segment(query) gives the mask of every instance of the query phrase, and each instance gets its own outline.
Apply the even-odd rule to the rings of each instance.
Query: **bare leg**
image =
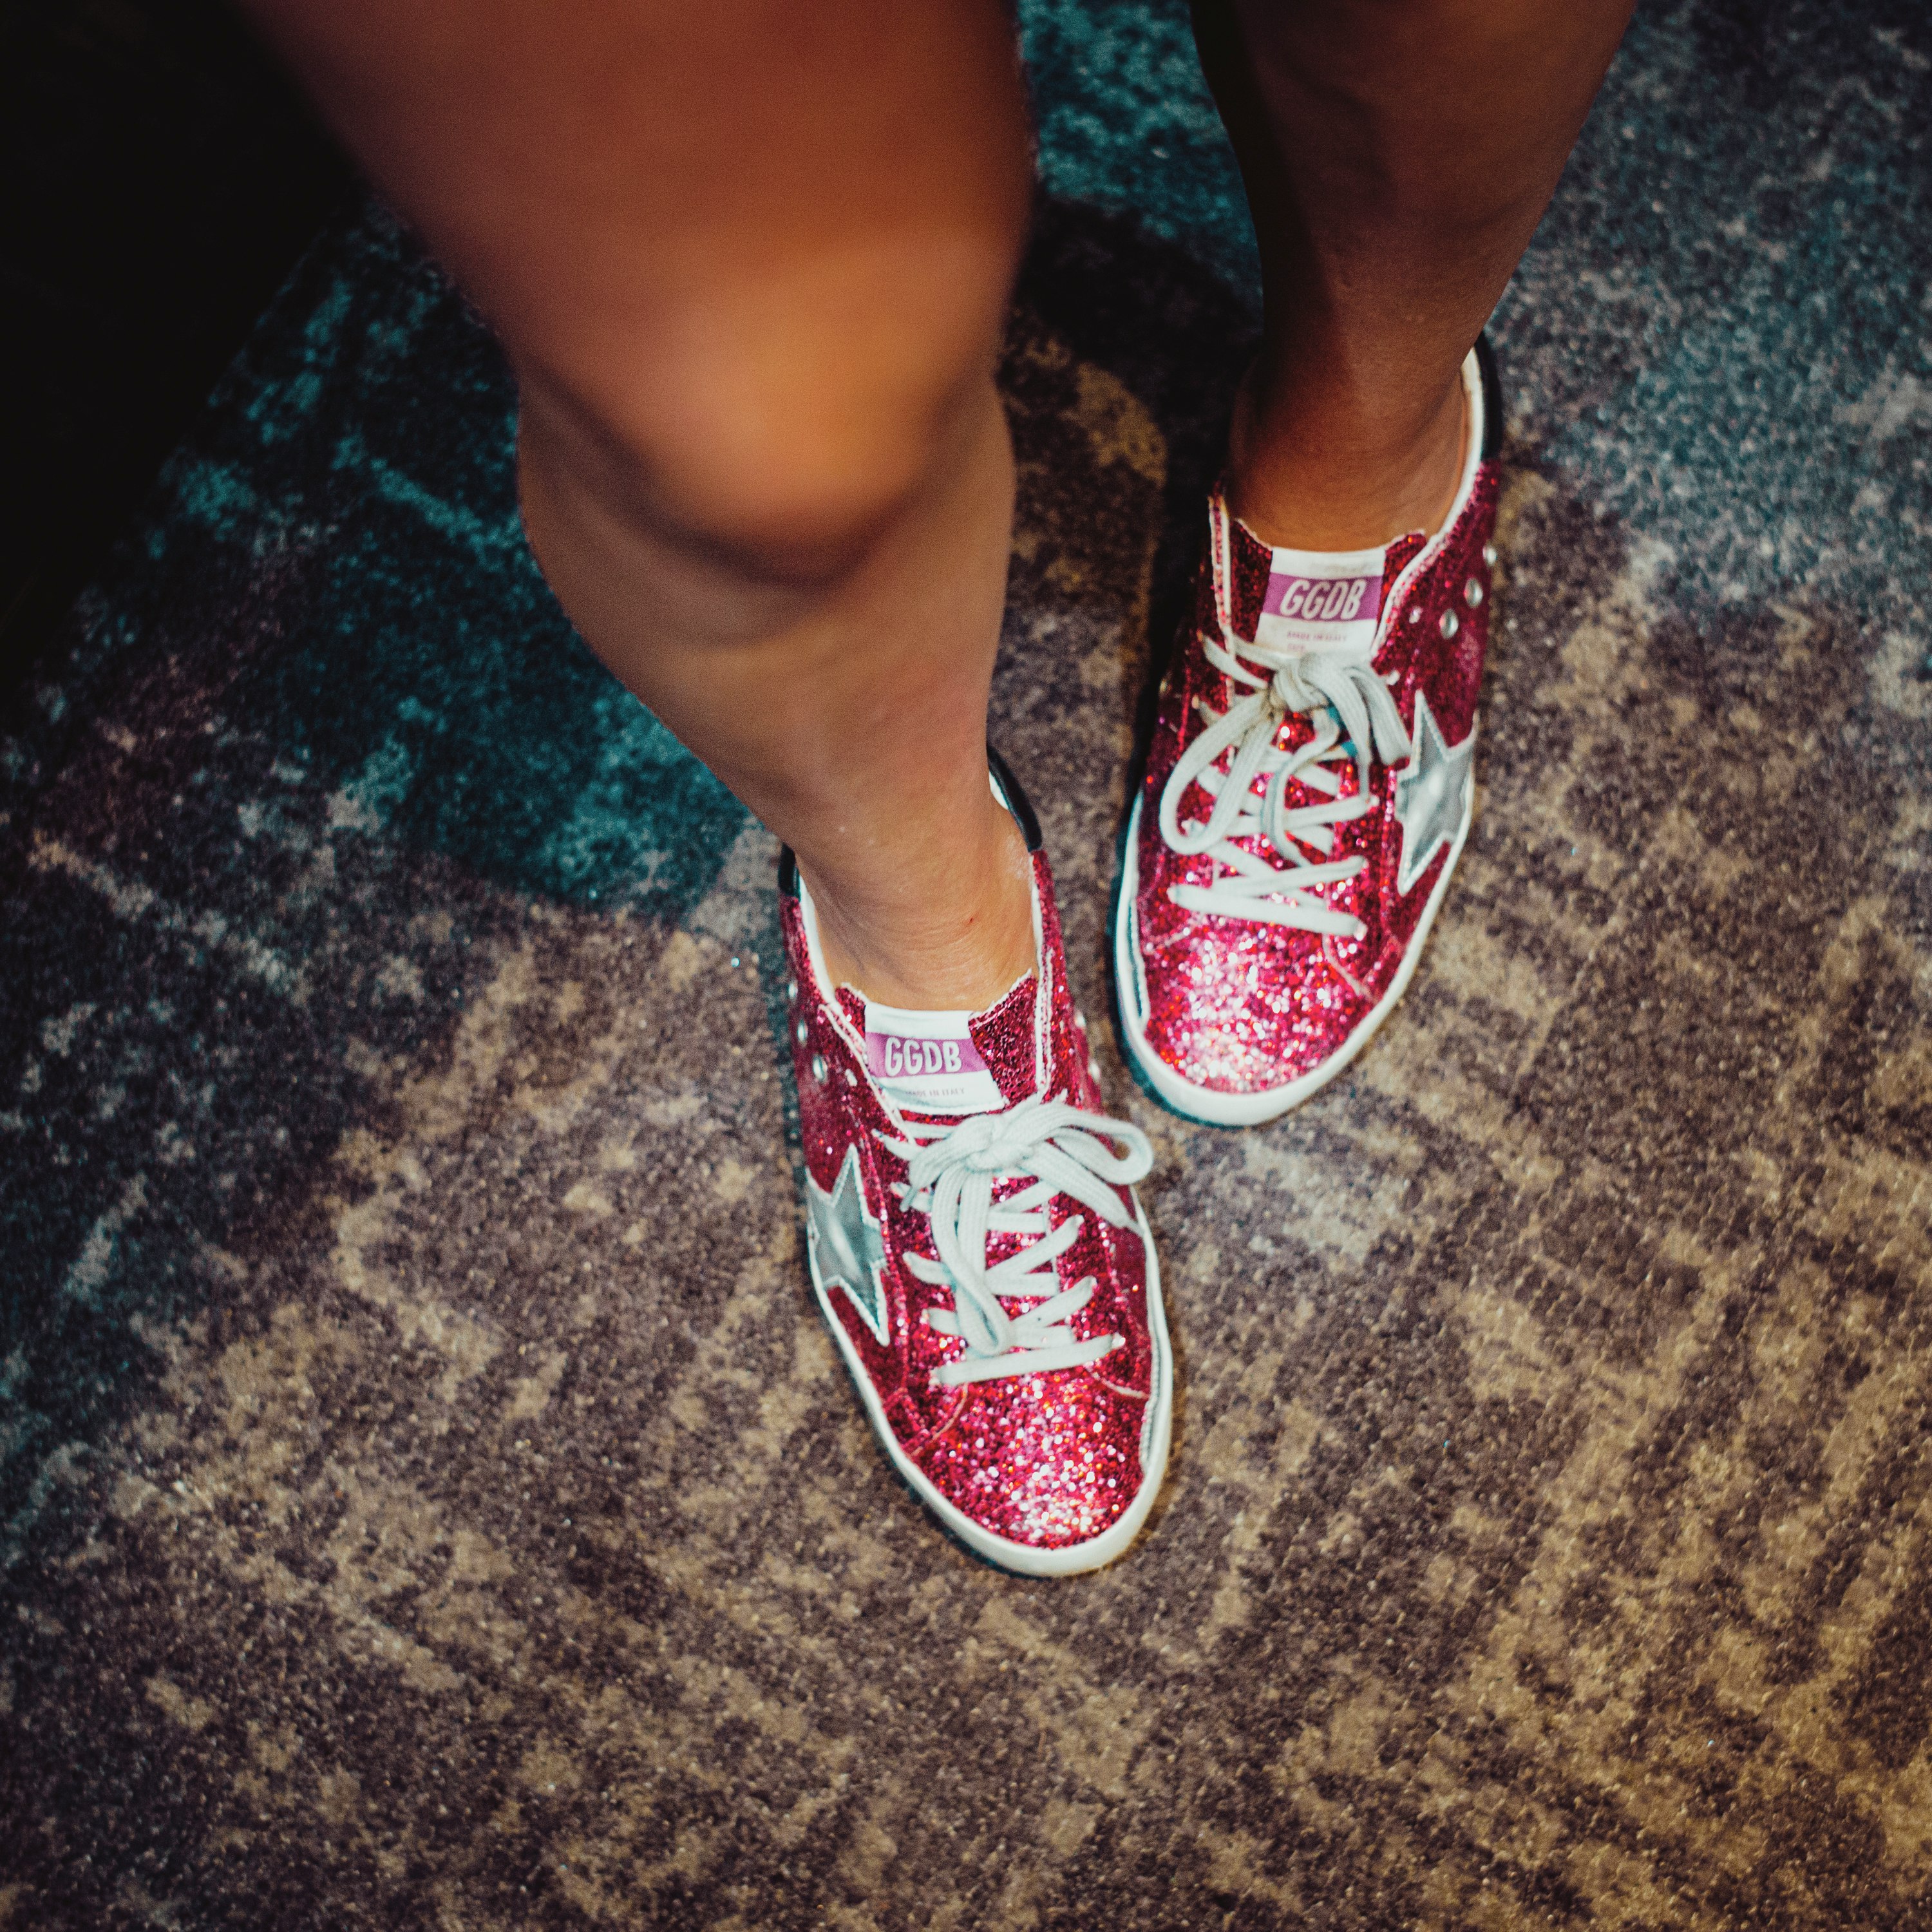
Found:
[[[1016,833],[988,792],[984,748],[986,709],[1004,599],[1013,492],[1012,451],[992,375],[1030,197],[1023,91],[1001,0],[712,0],[700,7],[602,0],[250,0],[252,8],[380,184],[411,218],[500,334],[521,386],[520,490],[532,543],[566,610],[603,660],[796,852],[817,903],[829,964],[872,995],[911,1006],[980,1006],[1032,963],[1027,869]]]
[[[1457,373],[1540,220],[1630,15],[1630,0],[1196,0],[1196,26],[1204,64],[1240,156],[1261,244],[1265,289],[1265,340],[1238,399],[1231,440],[1231,506],[1268,542],[1311,550],[1365,548],[1440,523],[1454,496],[1463,432]]]

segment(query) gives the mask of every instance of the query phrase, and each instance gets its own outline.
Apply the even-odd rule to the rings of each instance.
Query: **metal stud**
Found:
[[[1460,620],[1454,609],[1447,609],[1442,613],[1438,627],[1442,635],[1445,640],[1454,638],[1460,628]]]
[[[826,1064],[822,1055],[814,1054],[811,1063],[811,1071],[813,1079],[816,1082],[822,1082],[825,1078],[826,1072]]]
[[[1472,576],[1466,583],[1463,594],[1466,604],[1472,610],[1480,607],[1484,598],[1484,588],[1480,579]]]
[[[848,1088],[856,1089],[859,1084],[856,1072],[849,1066],[844,1070],[844,1078]]]
[[[1421,607],[1418,604],[1411,606],[1407,616],[1407,621],[1412,625],[1420,622],[1423,614]]]
[[[806,1041],[808,1036],[808,1027],[806,1022],[802,1019],[796,1023],[795,1029],[795,1037],[801,1045]]]
[[[1492,543],[1486,543],[1483,548],[1482,553],[1483,560],[1486,566],[1493,566],[1497,560],[1498,553],[1496,546]]]
[[[800,992],[799,983],[795,978],[788,978],[786,982],[786,996],[788,1002],[796,1003]]]

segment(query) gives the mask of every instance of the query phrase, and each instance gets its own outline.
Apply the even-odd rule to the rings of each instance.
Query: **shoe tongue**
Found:
[[[1289,650],[1344,648],[1366,653],[1373,644],[1384,588],[1413,553],[1416,538],[1405,536],[1392,546],[1342,552],[1318,552],[1268,546],[1237,520],[1232,525],[1233,562],[1230,590],[1233,627],[1240,637],[1265,646]]]
[[[862,1012],[868,1070],[888,1098],[904,1111],[937,1118],[996,1111],[1027,1096],[1034,1090],[1034,1030],[1037,981],[1029,974],[994,1005],[977,1014],[954,1011],[914,1011],[865,1000]]]

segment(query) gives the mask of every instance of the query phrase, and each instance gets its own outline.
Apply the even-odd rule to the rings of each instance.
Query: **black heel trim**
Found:
[[[986,749],[989,767],[1004,802],[1022,831],[1030,856],[1042,849],[1042,837],[1037,818],[1024,790],[1002,757],[989,743]]]
[[[1500,382],[1495,356],[1486,332],[1479,336],[1474,346],[1483,396],[1484,419],[1481,458],[1485,460],[1492,460],[1499,454],[1503,430],[1503,408]]]

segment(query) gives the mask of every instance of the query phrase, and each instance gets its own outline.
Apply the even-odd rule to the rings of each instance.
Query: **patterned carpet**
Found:
[[[521,545],[509,488],[510,394],[488,339],[394,226],[373,212],[325,236],[272,310],[1,742],[0,1926],[216,1928],[1828,1928],[1932,1927],[1932,658],[1931,26],[1916,0],[1823,9],[1712,2],[1641,19],[1494,332],[1510,406],[1505,528],[1474,835],[1414,991],[1348,1078],[1274,1127],[1229,1136],[1160,1113],[1101,1046],[1109,1097],[1149,1130],[1181,1381],[1174,1474],[1144,1542],[1097,1578],[1042,1584],[993,1573],[939,1537],[878,1456],[808,1298],[776,1038],[772,843],[572,641]],[[1107,1010],[1100,938],[1136,718],[1252,326],[1247,238],[1170,8],[1033,12],[1047,194],[1006,358],[1023,498],[995,733],[1042,808],[1084,1004]]]

